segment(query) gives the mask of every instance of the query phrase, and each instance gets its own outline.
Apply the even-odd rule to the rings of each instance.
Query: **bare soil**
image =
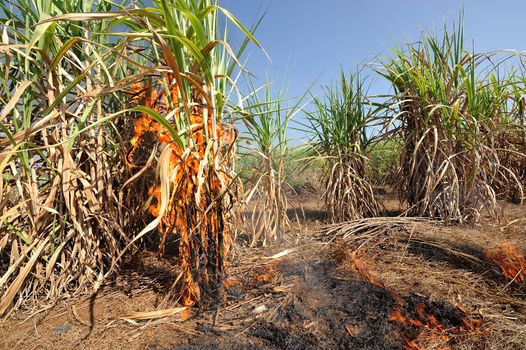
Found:
[[[526,253],[526,206],[507,204],[505,209],[507,221],[498,224],[489,219],[475,227],[438,227],[434,230],[418,229],[408,235],[400,235],[396,230],[382,233],[360,247],[359,262],[353,252],[359,249],[351,242],[323,234],[321,201],[311,194],[304,194],[303,201],[307,218],[301,231],[289,232],[279,244],[268,247],[251,249],[238,245],[234,252],[225,285],[216,301],[190,311],[162,318],[146,320],[131,320],[122,317],[134,312],[146,312],[177,307],[170,292],[177,275],[177,268],[169,258],[158,259],[153,252],[143,252],[134,257],[115,279],[102,288],[96,295],[64,299],[49,307],[37,302],[29,308],[19,311],[0,323],[0,349],[314,349],[411,349],[410,342],[422,349],[526,349],[526,289],[523,284],[510,284],[484,253],[488,250],[510,240]],[[409,319],[425,323],[424,317],[417,311],[419,304],[444,327],[438,336],[431,326],[427,328],[392,320],[397,309]],[[386,217],[401,211],[395,198],[385,195]],[[473,330],[463,327],[465,320],[473,320]]]

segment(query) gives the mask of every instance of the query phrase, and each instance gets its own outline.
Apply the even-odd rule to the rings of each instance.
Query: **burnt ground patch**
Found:
[[[280,307],[272,324],[264,323],[255,328],[251,335],[266,339],[269,345],[282,349],[397,349],[402,348],[397,326],[388,321],[395,302],[388,292],[348,273],[339,273],[337,265],[330,260],[310,260],[306,261],[285,261],[280,265],[285,277],[294,281],[294,291],[288,303]]]
[[[274,316],[257,318],[243,331],[239,332],[239,327],[232,332],[210,328],[199,328],[201,335],[188,343],[171,349],[184,350],[189,349],[279,349],[294,350],[327,349],[363,349],[380,350],[403,349],[404,344],[402,334],[406,330],[401,326],[388,320],[397,304],[388,291],[376,286],[347,270],[341,270],[338,264],[323,254],[317,257],[301,259],[285,259],[275,266],[281,275],[282,282],[293,286],[287,296],[275,310]]]

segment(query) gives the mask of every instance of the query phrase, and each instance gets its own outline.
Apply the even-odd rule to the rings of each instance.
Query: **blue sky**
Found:
[[[290,80],[289,96],[300,96],[318,76],[320,83],[327,83],[338,78],[340,65],[347,71],[372,60],[378,55],[387,55],[395,42],[417,41],[423,29],[441,29],[445,21],[456,20],[463,8],[465,15],[465,34],[468,42],[474,41],[476,51],[487,51],[501,49],[526,50],[526,37],[524,27],[524,17],[526,13],[526,0],[504,0],[498,1],[480,0],[317,0],[223,0],[219,3],[235,14],[247,27],[267,8],[267,13],[256,35],[272,59],[272,63],[258,50],[252,48],[248,68],[263,82],[267,71],[274,82],[280,83],[284,76]],[[371,93],[386,93],[387,86],[381,79],[373,77],[371,81]],[[234,45],[241,40],[241,34],[233,34]]]

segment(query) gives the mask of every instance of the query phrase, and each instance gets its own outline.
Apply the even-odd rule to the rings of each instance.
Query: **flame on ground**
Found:
[[[237,277],[231,276],[223,281],[223,286],[227,289],[237,288],[238,289],[243,287],[243,285],[241,281]]]
[[[423,303],[418,303],[415,308],[417,314],[417,318],[412,318],[407,316],[407,312],[402,305],[398,305],[397,309],[390,315],[389,320],[405,325],[416,327],[419,331],[418,335],[415,339],[407,338],[403,339],[406,343],[405,350],[418,350],[423,349],[419,343],[425,342],[429,342],[445,344],[441,349],[452,349],[448,344],[452,334],[468,333],[473,332],[478,332],[483,322],[479,319],[470,318],[460,307],[456,309],[465,315],[459,319],[460,324],[447,326],[437,319],[427,305]]]
[[[269,264],[267,265],[262,266],[261,270],[262,271],[255,275],[255,280],[260,283],[272,281],[273,277],[276,273],[276,269],[274,265],[273,264]]]
[[[389,292],[396,304],[396,308],[389,317],[389,321],[396,322],[400,324],[415,327],[418,331],[418,336],[410,338],[404,338],[405,343],[404,350],[420,350],[424,349],[420,344],[423,342],[430,342],[444,344],[443,350],[447,350],[451,349],[448,343],[452,334],[478,332],[482,324],[482,320],[470,317],[468,313],[460,307],[456,307],[450,311],[455,313],[458,320],[458,324],[453,326],[447,326],[440,321],[434,314],[430,307],[422,302],[416,304],[414,308],[416,312],[415,317],[410,317],[406,305],[406,301],[397,293],[388,289],[383,282],[369,272],[368,268],[371,264],[365,261],[364,255],[358,256],[357,252],[353,251],[349,256],[353,267],[360,275],[373,285]]]
[[[526,280],[526,259],[517,246],[508,242],[501,246],[486,252],[486,257],[498,266],[502,273],[505,279],[515,284],[520,284]]]

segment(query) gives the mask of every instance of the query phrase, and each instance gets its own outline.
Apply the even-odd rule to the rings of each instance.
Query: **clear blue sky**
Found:
[[[322,84],[338,78],[340,65],[347,71],[361,64],[372,61],[379,54],[387,55],[395,42],[401,43],[418,40],[421,31],[425,29],[441,29],[445,21],[456,20],[463,8],[465,15],[465,35],[468,43],[474,40],[476,52],[503,49],[526,50],[526,31],[524,25],[526,10],[526,0],[520,0],[376,0],[221,0],[220,4],[229,10],[248,27],[267,8],[267,13],[256,35],[272,59],[272,64],[257,49],[252,49],[248,67],[262,82],[266,72],[270,72],[273,81],[279,83],[287,71],[293,74],[289,95],[294,96],[301,95],[318,76]],[[370,87],[373,93],[386,93],[386,85],[377,78]],[[241,40],[241,34],[233,34],[234,45]]]

